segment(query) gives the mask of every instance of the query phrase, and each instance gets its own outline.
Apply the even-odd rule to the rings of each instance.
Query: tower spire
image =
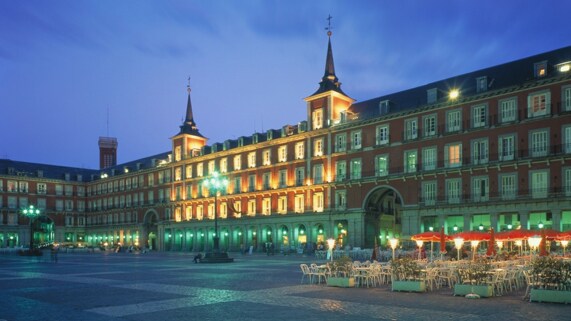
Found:
[[[319,89],[312,95],[314,95],[326,92],[332,90],[340,93],[344,95],[346,94],[340,88],[341,84],[336,76],[335,71],[332,49],[331,43],[332,29],[331,22],[332,18],[330,14],[327,19],[328,21],[328,26],[324,29],[327,30],[328,40],[328,46],[324,74],[320,83]]]
[[[185,119],[183,123],[180,127],[181,129],[180,134],[184,133],[193,135],[202,136],[199,132],[193,117],[192,105],[191,101],[190,92],[191,94],[190,81],[190,77],[189,75],[188,80],[187,89],[188,95],[186,111],[186,115]]]

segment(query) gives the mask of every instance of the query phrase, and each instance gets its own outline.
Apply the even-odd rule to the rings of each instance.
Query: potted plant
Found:
[[[489,297],[493,296],[493,284],[490,284],[490,279],[491,263],[485,258],[478,258],[463,268],[458,269],[458,273],[461,281],[454,286],[454,295],[462,295],[470,298]]]
[[[405,257],[406,258],[401,258],[391,261],[392,274],[391,279],[392,287],[392,291],[422,292],[426,292],[426,285],[425,281],[422,277],[421,269],[417,262],[411,258]]]
[[[539,257],[532,261],[530,274],[531,284],[530,301],[543,302],[566,303],[571,303],[571,262],[560,260],[548,256],[546,257]]]
[[[327,286],[346,287],[355,287],[355,279],[352,275],[352,261],[350,257],[346,256],[343,256],[329,263],[331,275],[327,279]]]

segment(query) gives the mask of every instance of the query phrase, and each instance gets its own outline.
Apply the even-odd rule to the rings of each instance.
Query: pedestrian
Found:
[[[198,253],[198,254],[194,256],[194,263],[199,263],[202,258],[202,254],[200,253]]]

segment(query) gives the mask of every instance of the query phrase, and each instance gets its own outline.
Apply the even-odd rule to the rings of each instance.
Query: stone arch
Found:
[[[140,241],[141,246],[146,247],[153,250],[157,249],[158,243],[158,229],[159,215],[154,209],[150,209],[145,212],[143,220],[143,226],[141,236],[141,243]]]
[[[387,244],[387,238],[401,235],[402,227],[402,209],[404,204],[401,193],[392,187],[387,185],[383,185],[370,190],[364,199],[363,204],[365,226],[364,235],[364,246],[370,248],[374,247],[375,243],[382,245]]]

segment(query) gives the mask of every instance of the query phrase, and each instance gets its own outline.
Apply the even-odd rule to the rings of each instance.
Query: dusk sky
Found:
[[[178,133],[185,111],[189,75],[194,117],[200,131],[211,144],[297,123],[307,117],[304,99],[316,90],[324,71],[327,42],[327,15],[332,15],[332,43],[336,72],[346,93],[358,102],[468,72],[571,45],[570,1],[557,0],[399,1],[327,1],[323,0],[255,1],[104,1],[13,1],[0,1],[0,157],[20,161],[95,169],[99,167],[98,137],[110,135],[118,139],[118,164],[171,150],[170,137]]]

